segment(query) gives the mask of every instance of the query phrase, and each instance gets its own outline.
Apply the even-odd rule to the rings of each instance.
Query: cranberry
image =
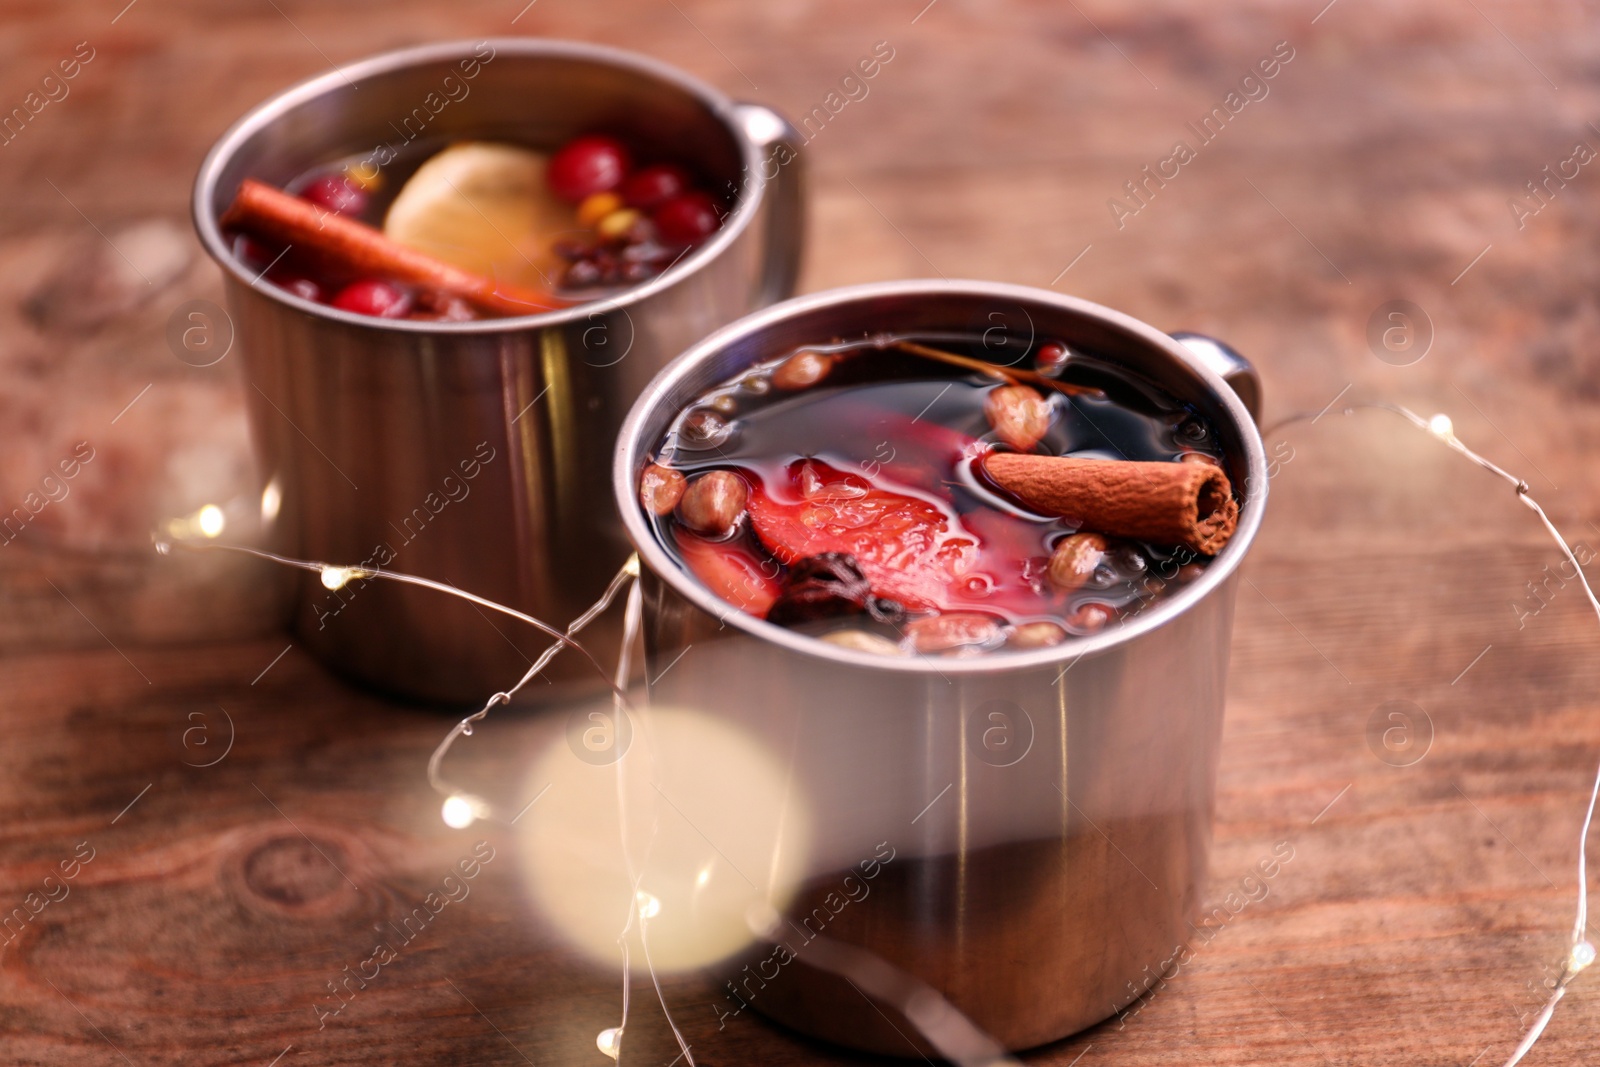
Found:
[[[322,287],[309,278],[297,276],[285,276],[274,280],[279,287],[305,300],[316,302],[320,302],[323,296]]]
[[[330,301],[333,307],[359,314],[385,318],[397,318],[405,316],[410,310],[413,301],[410,295],[390,283],[376,279],[362,279],[345,287]]]
[[[654,211],[653,219],[663,239],[677,244],[695,244],[720,228],[720,217],[716,203],[707,193],[695,190],[673,197]]]
[[[683,168],[670,164],[655,164],[643,168],[628,178],[621,188],[622,198],[628,206],[648,210],[656,208],[689,190],[692,185],[689,176]]]
[[[1072,359],[1072,354],[1065,344],[1052,341],[1041,345],[1035,355],[1035,365],[1039,372],[1051,377],[1058,377]]]
[[[368,193],[341,174],[327,174],[313,180],[299,194],[301,198],[336,214],[359,215],[368,204]]]
[[[570,141],[553,155],[548,166],[546,179],[551,191],[561,198],[575,203],[594,193],[612,190],[622,183],[630,166],[629,154],[624,146],[613,138],[601,135],[585,135]]]

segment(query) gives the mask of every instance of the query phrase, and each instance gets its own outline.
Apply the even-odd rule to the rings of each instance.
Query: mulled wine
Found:
[[[235,235],[234,253],[266,282],[309,300],[373,317],[447,322],[540,312],[606,297],[659,275],[719,230],[728,209],[689,168],[671,160],[639,160],[625,143],[607,135],[586,133],[549,154],[502,142],[415,142],[381,166],[361,153],[308,170],[280,190],[247,180],[224,222]]]
[[[640,500],[660,541],[681,565],[730,606],[842,646],[887,654],[967,654],[1048,647],[1116,625],[1199,576],[1232,533],[1239,514],[1216,429],[1199,411],[1112,364],[1053,340],[995,352],[978,337],[880,337],[810,346],[758,364],[707,392],[678,414],[640,477]]]

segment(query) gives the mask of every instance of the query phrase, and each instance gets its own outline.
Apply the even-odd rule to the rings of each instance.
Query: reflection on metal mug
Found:
[[[764,107],[739,104],[665,64],[631,53],[588,44],[517,38],[440,44],[379,55],[291,87],[246,115],[218,141],[201,167],[194,190],[194,220],[205,249],[222,265],[263,479],[280,487],[273,546],[287,554],[337,563],[372,562],[450,583],[561,625],[592,603],[628,552],[604,491],[616,432],[631,401],[666,361],[712,329],[793,292],[802,240],[802,170],[792,126]],[[612,129],[647,153],[691,162],[714,187],[732,190],[733,206],[716,235],[665,273],[609,299],[540,315],[453,323],[375,319],[312,303],[265,283],[237,259],[217,220],[245,176],[281,186],[309,168],[392,139],[397,122],[466,63],[473,62],[472,84],[429,120],[430,140],[499,139],[549,149],[590,128]],[[470,703],[518,678],[543,645],[540,637],[496,626],[470,605],[423,596],[389,583],[356,581],[330,595],[310,578],[302,580],[295,624],[303,641],[325,664],[404,698]],[[557,677],[585,678],[570,654],[552,664]],[[781,149],[789,162],[776,170],[767,163]],[[596,626],[600,647],[615,635]]]

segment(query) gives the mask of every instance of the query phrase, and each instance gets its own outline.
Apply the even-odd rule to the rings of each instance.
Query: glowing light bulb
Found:
[[[636,893],[636,900],[640,917],[644,919],[651,919],[660,914],[661,906],[659,899],[647,892],[641,890]]]
[[[471,825],[476,820],[471,803],[461,796],[453,795],[444,801],[441,812],[442,818],[446,825],[455,829],[463,829]]]
[[[222,533],[226,525],[226,518],[221,508],[213,504],[207,504],[200,508],[196,516],[196,524],[201,534],[207,538],[214,538]]]
[[[325,588],[336,591],[344,587],[351,578],[357,575],[352,569],[330,565],[324,565],[320,573],[321,581]]]
[[[441,812],[441,816],[446,825],[455,829],[464,829],[487,814],[487,804],[479,797],[457,794],[451,796],[444,801]]]
[[[282,496],[277,480],[273,479],[264,488],[261,496],[260,511],[262,522],[270,524],[275,520],[281,508]]]
[[[1428,428],[1434,435],[1442,439],[1449,439],[1453,434],[1453,423],[1448,415],[1440,413],[1431,417],[1428,422]]]
[[[613,1060],[619,1059],[621,1040],[623,1032],[623,1028],[608,1028],[599,1032],[596,1039],[597,1049]]]
[[[1595,946],[1588,941],[1584,940],[1573,946],[1569,957],[1568,966],[1569,971],[1575,975],[1595,963],[1597,952]]]

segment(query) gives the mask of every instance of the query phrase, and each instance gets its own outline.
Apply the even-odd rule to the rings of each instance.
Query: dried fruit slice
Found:
[[[840,471],[818,460],[803,460],[789,466],[787,478],[751,491],[748,509],[756,534],[777,559],[786,564],[831,552],[851,554],[870,582],[874,596],[892,599],[916,611],[945,609],[952,601],[952,584],[977,564],[979,542],[946,507],[925,498],[878,487],[864,476]]]
[[[383,234],[397,242],[478,274],[546,290],[562,265],[550,250],[552,237],[576,227],[574,208],[553,195],[546,186],[547,159],[543,155],[516,146],[485,142],[465,142],[449,147],[427,160],[406,182],[387,211]]]
[[[764,618],[782,591],[772,561],[760,559],[750,548],[737,543],[714,542],[682,530],[677,537],[680,553],[689,570],[713,593],[729,603],[757,617]]]

